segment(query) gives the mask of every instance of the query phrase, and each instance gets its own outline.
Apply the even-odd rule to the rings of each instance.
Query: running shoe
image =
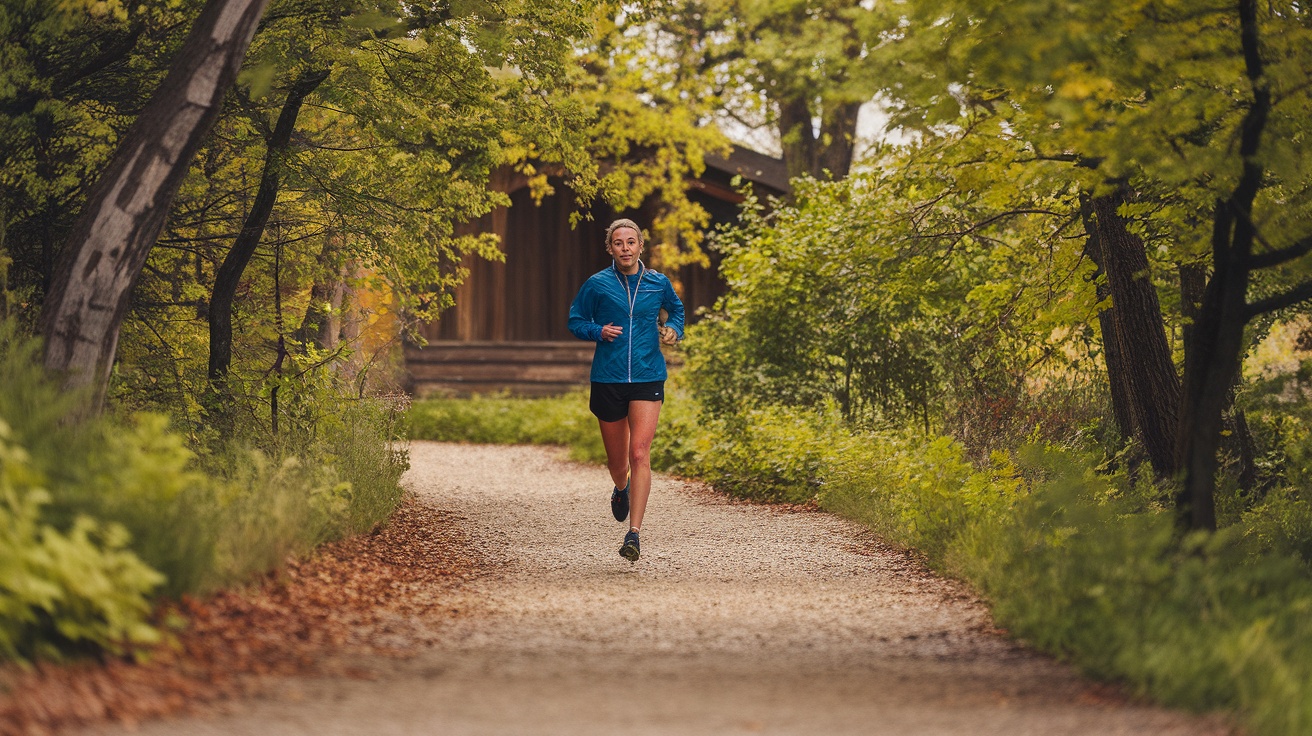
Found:
[[[630,530],[626,535],[622,546],[619,551],[620,555],[632,562],[636,562],[640,556],[639,536],[638,532]]]
[[[631,475],[626,480],[626,485],[624,489],[614,488],[611,499],[611,507],[614,518],[618,521],[622,522],[628,517],[630,505],[629,492],[629,488],[631,484]]]

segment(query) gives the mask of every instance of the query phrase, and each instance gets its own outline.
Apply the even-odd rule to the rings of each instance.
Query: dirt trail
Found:
[[[1079,677],[1066,667],[1018,647],[993,631],[987,612],[957,585],[933,577],[859,527],[828,515],[731,502],[692,483],[657,476],[643,537],[643,558],[633,565],[616,555],[625,527],[610,518],[605,470],[569,462],[555,449],[415,443],[406,484],[428,503],[461,515],[488,571],[449,603],[463,614],[440,624],[438,644],[407,660],[373,663],[374,679],[293,679],[274,697],[237,703],[225,715],[161,721],[136,729],[139,734],[174,734],[652,734],[1222,734],[1228,729],[1213,721],[1130,703]]]

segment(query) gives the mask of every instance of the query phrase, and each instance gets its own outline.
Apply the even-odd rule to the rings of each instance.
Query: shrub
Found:
[[[1244,514],[1239,524],[1251,549],[1257,554],[1271,554],[1296,557],[1312,568],[1312,505],[1303,498],[1306,492],[1297,488],[1285,487],[1270,492],[1261,504]]]
[[[12,443],[8,426],[0,420],[0,658],[17,659],[58,656],[62,650],[84,650],[97,647],[115,651],[131,645],[157,641],[157,634],[145,621],[150,609],[147,596],[165,579],[125,547],[129,536],[120,525],[100,523],[86,516],[78,516],[66,531],[42,522],[41,511],[51,497],[41,486],[41,477],[22,448]]]
[[[1240,525],[1179,543],[1169,513],[1133,510],[1117,491],[1075,459],[1057,452],[1065,469],[1045,479],[1015,505],[1015,514],[984,519],[969,525],[953,553],[954,567],[993,600],[995,617],[1016,634],[1046,650],[1068,657],[1093,674],[1127,680],[1139,691],[1168,703],[1200,709],[1224,708],[1242,713],[1260,734],[1301,734],[1312,725],[1312,630],[1307,613],[1312,609],[1312,585],[1299,561],[1281,554],[1254,554]]]
[[[285,418],[279,435],[249,419],[226,442],[191,447],[161,414],[79,416],[79,396],[48,383],[36,359],[39,345],[0,319],[0,419],[17,454],[4,456],[4,473],[20,473],[23,485],[5,491],[3,565],[11,565],[2,581],[0,657],[54,656],[58,652],[127,645],[149,639],[147,594],[203,593],[276,567],[291,554],[305,553],[320,542],[367,530],[386,520],[401,498],[398,481],[408,462],[403,445],[392,444],[405,406],[399,402],[345,397],[324,380],[283,387]]]
[[[1010,454],[994,453],[990,468],[980,472],[966,460],[964,447],[948,437],[925,437],[910,433],[883,432],[862,434],[832,441],[823,490],[818,499],[823,508],[864,523],[889,540],[927,553],[931,559],[942,559],[960,531],[977,517],[1003,514],[1022,487]]]
[[[813,500],[819,490],[825,456],[824,447],[833,437],[834,424],[828,417],[781,407],[768,407],[746,411],[740,416],[706,420],[692,446],[695,456],[686,469],[722,490],[738,496],[760,500],[805,503]]]
[[[703,421],[696,402],[685,386],[684,373],[677,370],[671,372],[666,384],[666,397],[652,447],[651,456],[652,465],[655,470],[675,473],[692,474],[698,455],[696,444],[703,432]],[[604,461],[604,451],[598,436],[597,445],[599,452],[595,458],[580,458]]]

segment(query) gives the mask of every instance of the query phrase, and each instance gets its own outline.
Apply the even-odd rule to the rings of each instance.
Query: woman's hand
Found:
[[[623,331],[621,327],[613,324],[614,323],[609,323],[601,328],[601,339],[607,341],[612,341],[617,337],[621,335]]]
[[[678,338],[677,332],[671,327],[662,324],[658,329],[660,336],[660,343],[667,345],[673,345],[677,342]]]

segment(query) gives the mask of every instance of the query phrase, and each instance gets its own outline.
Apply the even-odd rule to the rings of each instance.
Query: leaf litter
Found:
[[[452,604],[456,589],[479,574],[479,559],[457,515],[430,507],[408,494],[386,526],[367,534],[323,545],[307,558],[289,560],[283,568],[241,588],[223,591],[203,599],[188,597],[160,604],[155,616],[159,626],[174,630],[165,643],[131,657],[108,657],[95,661],[0,667],[0,736],[37,736],[80,725],[114,720],[128,724],[261,692],[273,677],[299,675],[370,677],[370,670],[361,664],[371,656],[404,657],[437,641],[437,623],[460,613]]]

